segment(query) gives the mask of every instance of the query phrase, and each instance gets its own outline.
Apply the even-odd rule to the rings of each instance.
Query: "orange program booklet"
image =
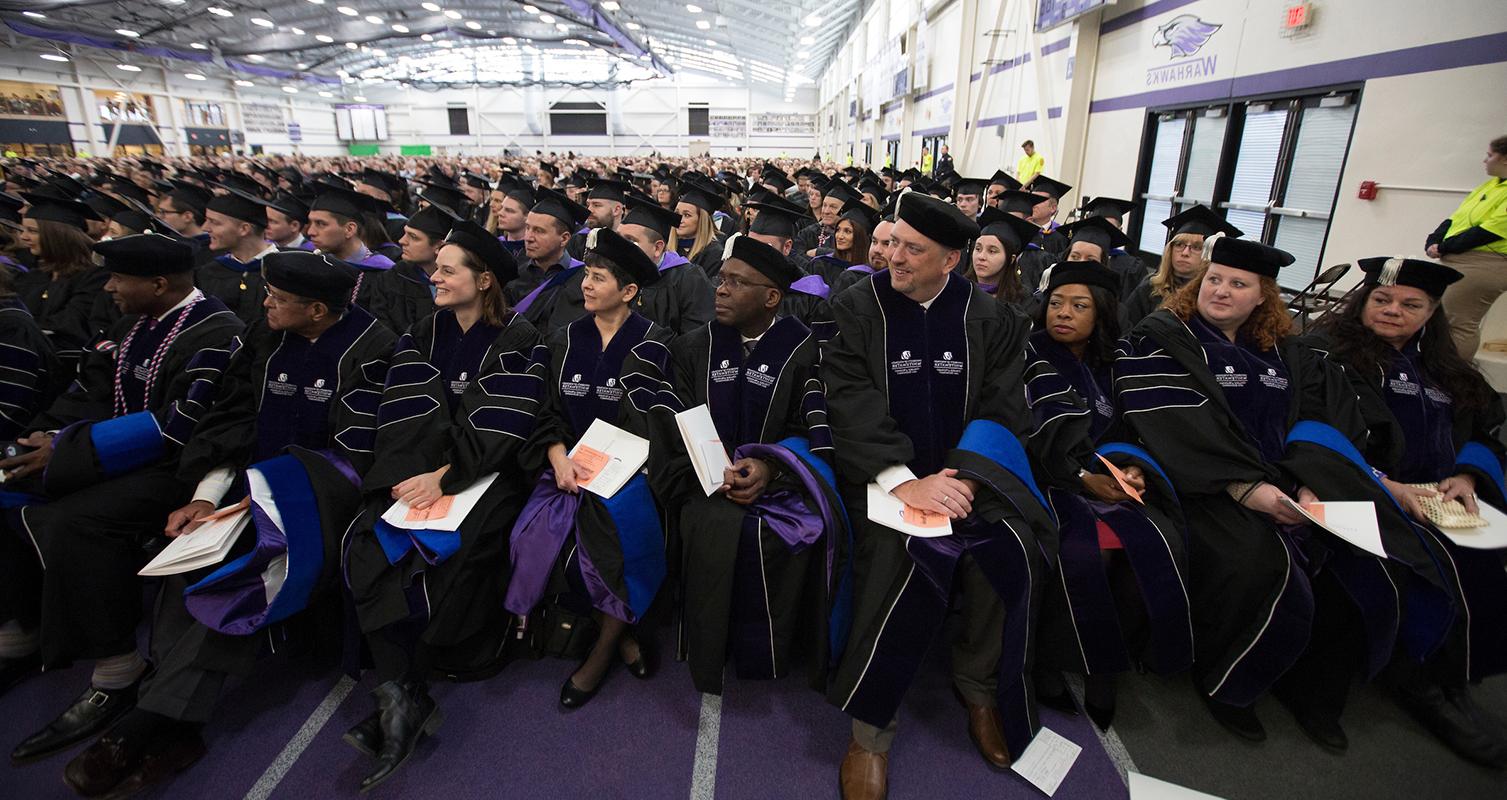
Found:
[[[583,444],[578,446],[571,459],[576,465],[588,471],[587,477],[577,480],[578,486],[585,487],[610,463],[611,457],[606,453]]]
[[[949,517],[944,514],[910,506],[908,504],[903,505],[902,516],[903,521],[909,524],[925,528],[941,528],[949,525]]]
[[[1108,469],[1112,477],[1114,477],[1123,491],[1137,502],[1144,505],[1145,502],[1141,493],[1131,486],[1125,473],[1119,468],[1103,456],[1096,454],[1099,459]]]
[[[412,522],[419,522],[445,518],[449,513],[455,499],[455,495],[443,495],[427,508],[421,510],[410,507],[405,519]]]

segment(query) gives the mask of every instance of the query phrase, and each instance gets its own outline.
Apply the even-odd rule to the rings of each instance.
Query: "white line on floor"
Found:
[[[1090,719],[1088,726],[1095,732],[1106,752],[1114,763],[1123,782],[1128,783],[1128,773],[1138,771],[1132,759],[1112,724],[1108,730],[1102,731]],[[1079,707],[1083,708],[1083,683],[1080,675],[1065,673],[1063,676]]]
[[[303,752],[321,730],[355,686],[356,682],[343,674],[330,691],[310,715],[245,796],[245,800],[267,800],[296,762]]]
[[[717,695],[702,694],[690,795],[691,800],[710,800],[714,799],[717,770],[718,747],[720,732],[721,697]]]

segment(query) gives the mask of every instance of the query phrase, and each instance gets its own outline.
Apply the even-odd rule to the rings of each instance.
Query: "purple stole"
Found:
[[[670,269],[690,263],[684,256],[674,252],[666,252],[661,258],[658,267],[658,271],[662,273]]]
[[[889,414],[914,444],[914,457],[907,465],[918,475],[929,475],[940,469],[948,452],[957,444],[969,420],[968,385],[969,352],[964,321],[974,286],[956,274],[949,274],[945,288],[928,309],[892,289],[888,270],[875,275],[871,284],[885,317],[886,392],[890,402]]]
[[[710,336],[709,360],[704,390],[711,415],[723,442],[732,447],[762,442],[770,421],[771,403],[795,349],[811,334],[808,328],[792,317],[781,317],[764,333],[745,363],[741,335],[735,328],[715,322],[708,325]]]

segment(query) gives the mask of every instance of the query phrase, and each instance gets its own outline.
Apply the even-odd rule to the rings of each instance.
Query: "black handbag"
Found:
[[[541,605],[529,618],[530,640],[533,649],[542,656],[576,660],[585,658],[594,643],[600,628],[592,616],[575,613],[556,602],[550,602]]]

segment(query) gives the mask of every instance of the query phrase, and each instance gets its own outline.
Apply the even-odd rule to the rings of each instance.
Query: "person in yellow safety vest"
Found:
[[[933,168],[933,157],[927,148],[923,147],[922,151],[921,166],[921,170],[924,175],[930,176]]]
[[[1492,305],[1507,289],[1507,136],[1500,136],[1490,141],[1483,165],[1488,176],[1426,240],[1426,254],[1465,275],[1444,297],[1444,308],[1451,325],[1451,335],[1461,356],[1468,360],[1473,359],[1480,343],[1480,322]]]
[[[1023,185],[1029,185],[1032,180],[1044,170],[1044,157],[1035,151],[1034,142],[1028,139],[1021,144],[1024,155],[1017,160],[1015,178]]]

